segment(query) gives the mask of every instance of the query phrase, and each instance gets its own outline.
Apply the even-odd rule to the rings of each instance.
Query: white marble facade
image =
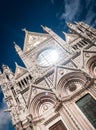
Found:
[[[88,94],[95,100],[94,103],[96,102],[96,30],[83,22],[79,22],[74,24],[68,23],[68,25],[72,33],[68,34],[64,33],[66,39],[65,41],[49,28],[41,26],[46,33],[36,33],[25,30],[25,36],[24,47],[23,51],[16,43],[15,46],[16,51],[24,63],[26,68],[21,66],[16,63],[16,70],[14,74],[9,67],[5,65],[2,66],[3,70],[0,74],[0,84],[2,87],[3,93],[8,106],[8,110],[11,114],[13,124],[17,130],[95,130],[96,126],[96,115],[93,124],[89,118],[93,118],[90,114],[88,119],[86,116],[78,106],[77,103],[83,97]]]

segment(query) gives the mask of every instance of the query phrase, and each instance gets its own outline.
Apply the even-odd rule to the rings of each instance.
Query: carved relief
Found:
[[[26,39],[26,44],[24,45],[26,45],[24,49],[24,51],[29,51],[30,49],[31,48],[32,48],[39,44],[43,42],[50,37],[48,36],[50,35],[37,33],[28,32]]]
[[[92,57],[88,60],[87,65],[88,70],[90,74],[94,77],[96,77],[96,55]]]
[[[79,90],[83,88],[87,81],[87,79],[83,73],[79,72],[73,72],[69,73],[63,76],[60,80],[57,86],[57,90],[59,94],[60,95],[62,96],[60,97],[65,97],[73,94]]]
[[[12,117],[13,122],[16,126],[16,130],[28,130],[35,130],[60,129],[77,130],[86,129],[85,124],[89,127],[90,126],[86,122],[79,124],[79,119],[81,123],[82,117],[81,119],[79,115],[75,120],[75,114],[77,117],[77,113],[74,108],[73,101],[81,97],[82,93],[88,92],[93,93],[94,97],[96,96],[95,90],[96,88],[96,84],[94,83],[94,78],[92,78],[92,82],[88,76],[85,72],[89,72],[92,76],[96,78],[96,48],[92,42],[88,42],[87,37],[88,34],[91,39],[91,33],[84,34],[85,29],[83,27],[81,28],[69,23],[69,26],[74,34],[68,34],[66,38],[67,42],[66,42],[50,29],[46,27],[42,28],[49,34],[32,33],[25,30],[26,34],[23,52],[19,46],[15,45],[16,50],[19,55],[27,68],[21,67],[16,64],[16,70],[14,74],[10,72],[12,71],[8,67],[4,66],[3,67],[4,70],[2,74],[0,71],[0,85],[3,85],[2,89]],[[58,62],[51,63],[55,58],[56,55],[50,55],[52,47],[57,53],[58,51],[59,57],[57,58]],[[57,114],[61,120],[61,116],[63,121],[66,127],[65,129],[62,123],[58,123]],[[74,50],[70,47],[75,46]],[[50,127],[46,127],[49,123]],[[49,51],[45,51],[49,48]],[[86,61],[87,63],[87,69],[86,66]],[[74,110],[72,114],[72,109]],[[71,124],[73,125],[71,129]],[[30,128],[27,126],[32,126]],[[70,43],[70,45],[67,44]],[[82,49],[82,51],[79,50]],[[78,25],[79,27],[79,22]]]
[[[56,105],[56,99],[54,95],[55,94],[53,94],[49,92],[48,93],[44,92],[42,93],[41,93],[35,96],[31,103],[30,107],[29,110],[30,108],[30,113],[31,113],[33,117],[38,117],[42,116],[45,112],[49,112],[47,111],[51,109]]]

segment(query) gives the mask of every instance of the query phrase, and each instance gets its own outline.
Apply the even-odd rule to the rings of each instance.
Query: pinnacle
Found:
[[[44,31],[45,29],[45,28],[42,24],[41,26]]]
[[[15,62],[15,65],[18,66],[17,62]]]
[[[27,29],[25,28],[23,28],[22,31],[25,31],[23,32],[27,33]]]
[[[67,33],[63,31],[61,32],[65,35],[67,35]]]
[[[7,65],[3,64],[2,63],[2,68],[7,67]]]
[[[16,45],[16,42],[14,40],[13,44]]]
[[[43,27],[45,26],[41,25],[42,28],[45,28]]]

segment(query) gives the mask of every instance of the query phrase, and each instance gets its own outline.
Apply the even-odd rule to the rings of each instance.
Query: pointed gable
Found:
[[[24,30],[26,34],[25,39],[24,46],[23,51],[24,49],[24,52],[28,51],[34,47],[35,46],[43,42],[49,38],[50,37],[49,34],[40,33],[30,32],[26,30]]]
[[[20,66],[16,63],[15,78],[16,79],[20,77],[26,73],[28,72],[26,68]]]
[[[79,35],[73,34],[68,34],[64,32],[63,32],[65,36],[66,42],[69,43],[75,40],[78,36]]]

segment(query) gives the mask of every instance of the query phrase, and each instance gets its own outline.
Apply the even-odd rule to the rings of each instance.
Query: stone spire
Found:
[[[21,55],[22,54],[22,50],[14,41],[14,46],[18,54]]]
[[[6,77],[9,81],[10,80],[14,77],[14,73],[12,71],[8,66],[3,64],[2,66],[3,72],[3,73]]]

